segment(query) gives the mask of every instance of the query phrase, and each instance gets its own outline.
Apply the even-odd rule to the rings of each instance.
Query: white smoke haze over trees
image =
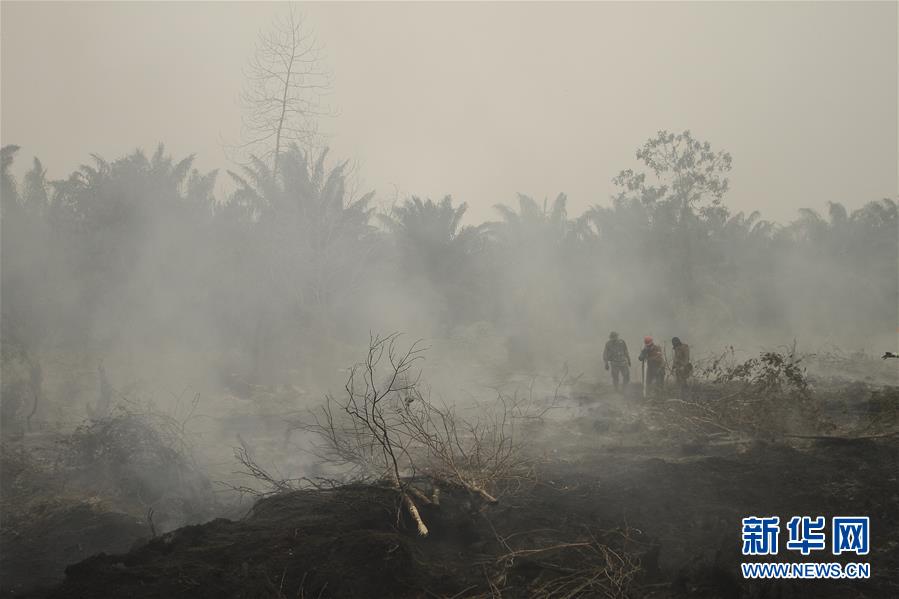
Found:
[[[16,338],[33,352],[81,348],[94,360],[171,361],[184,367],[196,358],[209,382],[235,370],[258,381],[271,376],[289,380],[343,367],[346,351],[372,331],[402,330],[415,337],[448,339],[486,334],[514,368],[544,368],[567,362],[589,371],[598,361],[601,340],[613,328],[634,341],[651,332],[661,338],[679,334],[708,349],[796,340],[809,349],[828,343],[874,353],[896,339],[896,194],[845,197],[845,202],[806,197],[789,220],[768,220],[763,196],[748,211],[732,207],[742,156],[732,153],[727,135],[667,128],[682,125],[650,114],[640,119],[646,139],[635,136],[615,152],[621,163],[602,166],[610,175],[603,194],[574,211],[566,183],[546,193],[530,193],[525,183],[508,182],[521,193],[479,201],[476,219],[467,196],[363,187],[377,177],[367,155],[359,172],[351,166],[359,154],[328,151],[321,126],[339,120],[329,93],[338,89],[321,33],[331,26],[320,6],[283,5],[264,10],[241,59],[242,90],[234,99],[242,114],[241,160],[208,169],[195,167],[209,157],[171,154],[162,144],[113,157],[82,148],[79,168],[67,175],[41,157],[29,139],[10,138],[19,116],[28,117],[15,95],[14,52],[3,52],[4,72],[14,72],[4,88],[3,223],[3,315]],[[495,8],[434,7],[435,15],[459,18],[476,11],[492,20]],[[6,22],[50,15],[46,8],[5,7]],[[343,98],[341,111],[394,93],[388,84],[352,101]],[[415,86],[444,86],[437,63],[429,80],[418,70]],[[828,25],[843,9],[823,6],[816,18]],[[515,7],[525,27],[543,9]],[[442,114],[408,113],[410,122],[443,119]],[[465,143],[472,151],[495,142],[487,136]],[[837,178],[866,181],[849,167]],[[499,153],[490,160],[502,166],[503,139],[496,139]],[[19,135],[41,137],[39,122]],[[4,25],[5,48],[18,42]],[[100,9],[59,7],[73,15]],[[527,119],[536,128],[544,118],[533,112]],[[492,179],[514,178],[500,167]],[[123,7],[110,7],[111,16],[128,14]],[[340,55],[339,35],[328,52]],[[599,108],[589,111],[597,120],[606,118]]]
[[[427,474],[492,501],[536,475],[521,449],[562,435],[521,432],[575,395],[614,405],[601,355],[611,330],[630,346],[633,383],[641,379],[636,357],[645,335],[655,336],[671,359],[671,337],[685,339],[705,383],[740,384],[771,403],[756,411],[801,410],[796,420],[771,418],[782,433],[822,434],[807,429],[814,385],[798,374],[796,356],[838,356],[871,365],[858,384],[896,389],[899,374],[878,356],[897,349],[899,330],[899,215],[895,4],[463,4],[3,4],[0,304],[2,311],[2,435],[26,448],[42,435],[61,436],[77,489],[99,489],[165,531],[222,513],[208,478],[221,477],[231,490],[265,493],[234,484],[231,455],[278,494],[330,473],[314,463],[309,431],[297,415],[326,404],[313,429],[341,458],[374,479],[388,471],[388,489],[424,531],[435,499],[408,482]],[[735,409],[715,416],[712,435],[755,434],[766,426]],[[132,435],[134,453],[161,464],[116,468]],[[361,421],[380,445],[345,443],[340,434],[358,434]],[[126,431],[99,449],[93,440],[118,426]],[[108,475],[132,486],[110,491]],[[378,368],[386,370],[390,385],[379,389]],[[577,548],[603,556],[594,540]],[[191,498],[172,497],[184,480]],[[722,354],[744,365],[726,370]],[[713,417],[689,415],[690,427]],[[601,419],[586,434],[607,432]],[[619,559],[622,581],[632,562]],[[444,461],[425,464],[418,451]],[[549,407],[528,403],[542,393]],[[865,435],[894,435],[874,426]]]
[[[344,364],[338,346],[350,347],[371,330],[403,330],[416,337],[449,339],[472,330],[504,340],[511,368],[533,369],[570,361],[585,370],[598,363],[607,328],[631,337],[680,335],[710,349],[733,344],[751,347],[796,339],[810,348],[830,343],[853,350],[887,348],[895,337],[897,200],[884,197],[851,212],[839,204],[803,211],[800,218],[784,226],[728,209],[724,191],[730,158],[688,133],[661,132],[644,146],[651,152],[681,142],[675,167],[658,173],[672,185],[648,183],[658,167],[644,149],[645,171],[623,171],[611,206],[598,205],[577,216],[568,215],[564,193],[549,203],[522,194],[515,203],[497,205],[497,219],[480,225],[460,225],[465,203],[410,197],[381,214],[371,206],[372,194],[352,198],[347,192],[346,165],[292,146],[282,155],[279,173],[260,161],[231,174],[237,188],[222,202],[211,193],[216,175],[191,168],[192,158],[170,157],[161,145],[149,157],[140,151],[108,162],[98,156],[66,179],[51,182],[39,160],[19,183],[8,172],[17,148],[4,147],[4,313],[19,340],[32,349],[89,351],[98,359],[154,360],[184,352],[206,362],[200,371],[223,375],[234,367],[250,378],[290,380],[288,372],[308,369],[303,377]]]
[[[172,156],[163,145],[112,158],[83,149],[84,166],[64,177],[36,157],[28,170],[26,140],[3,138],[3,320],[30,352],[84,350],[94,360],[128,361],[131,367],[159,360],[185,366],[196,358],[207,384],[235,374],[258,381],[271,377],[286,381],[343,368],[347,352],[371,331],[402,330],[415,337],[449,339],[460,337],[504,352],[490,357],[515,369],[552,368],[567,362],[587,371],[598,363],[602,340],[612,328],[634,341],[651,332],[661,338],[680,335],[707,349],[798,341],[809,349],[828,343],[873,353],[896,339],[896,196],[851,198],[856,207],[810,199],[789,222],[768,221],[763,210],[740,211],[730,207],[731,179],[741,169],[740,155],[731,155],[726,137],[707,139],[702,131],[660,130],[645,140],[632,139],[634,161],[623,160],[607,185],[607,198],[574,213],[564,187],[553,200],[525,193],[492,199],[493,211],[481,222],[468,216],[472,206],[466,197],[395,195],[395,190],[356,191],[361,180],[350,172],[349,157],[327,151],[318,124],[336,119],[324,100],[333,80],[314,21],[292,4],[271,11],[247,58],[242,96],[244,165],[221,164],[219,169],[197,170],[197,155]]]

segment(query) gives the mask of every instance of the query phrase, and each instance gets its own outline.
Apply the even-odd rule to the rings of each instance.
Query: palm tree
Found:
[[[18,192],[15,180],[9,170],[13,163],[15,155],[20,148],[15,145],[8,145],[0,148],[0,200],[2,200],[2,211],[0,213],[5,215],[8,210],[13,209],[19,202]]]
[[[50,183],[48,182],[46,170],[39,159],[35,156],[32,169],[26,174],[24,179],[23,202],[27,209],[39,214],[43,214],[50,208]]]
[[[229,200],[231,204],[240,208],[255,224],[255,233],[263,245],[267,269],[274,275],[274,279],[288,286],[285,290],[298,305],[327,305],[338,290],[350,290],[357,281],[368,255],[373,229],[370,224],[372,192],[354,199],[347,192],[346,162],[330,169],[326,168],[327,151],[323,151],[314,159],[294,144],[282,154],[277,174],[261,160],[256,159],[239,174],[228,171],[238,187]]]
[[[477,252],[483,247],[482,227],[460,226],[468,204],[463,203],[454,207],[450,196],[446,196],[439,202],[414,196],[402,204],[394,207],[386,214],[380,216],[381,222],[393,236],[407,266],[428,273],[440,281],[447,274],[443,265],[450,267],[467,256]]]
[[[240,238],[224,240],[224,246],[237,253],[244,264],[242,283],[230,292],[242,296],[237,305],[247,306],[237,318],[250,317],[254,376],[259,376],[264,363],[268,363],[276,338],[285,339],[285,322],[295,331],[307,332],[313,327],[322,327],[327,336],[333,338],[340,311],[359,289],[372,264],[376,247],[375,230],[370,224],[372,192],[354,199],[347,190],[346,162],[327,168],[326,150],[313,157],[293,144],[280,156],[277,173],[262,160],[255,159],[239,173],[228,172],[238,186],[219,216],[243,226]]]
[[[432,311],[445,327],[477,316],[483,306],[480,302],[482,286],[486,277],[483,270],[486,265],[482,261],[486,240],[483,226],[462,226],[461,222],[467,208],[465,202],[455,207],[449,195],[438,202],[413,196],[379,217],[394,241],[401,268],[398,277],[425,287],[418,289],[421,294],[433,293]]]
[[[518,211],[503,204],[495,204],[495,209],[499,212],[502,220],[498,222],[487,223],[487,230],[501,243],[507,245],[538,245],[543,248],[560,246],[568,239],[573,230],[573,224],[567,219],[567,196],[561,192],[549,207],[546,198],[541,207],[532,197],[522,194],[518,194]]]

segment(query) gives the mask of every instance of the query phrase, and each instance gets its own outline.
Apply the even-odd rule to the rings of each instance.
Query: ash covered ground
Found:
[[[477,420],[484,434],[478,462],[456,475],[426,450],[409,441],[409,460],[398,481],[374,468],[338,468],[327,446],[314,442],[309,413],[284,412],[253,434],[238,435],[233,464],[213,469],[186,444],[191,426],[127,409],[66,434],[28,434],[16,444],[4,443],[2,581],[5,596],[72,597],[894,597],[899,590],[899,391],[892,366],[872,356],[814,357],[776,353],[799,368],[798,379],[787,370],[743,372],[722,355],[701,364],[687,396],[680,398],[671,389],[643,398],[639,383],[616,393],[607,382],[563,373],[546,377],[506,374],[504,384],[491,383],[503,420]],[[872,578],[858,581],[746,581],[740,575],[741,519],[750,515],[779,515],[784,522],[793,515],[870,515]],[[408,401],[409,385],[395,391],[403,405],[439,405],[426,393]],[[824,553],[806,558],[781,551],[780,561],[853,561]],[[459,428],[458,466],[474,447]],[[305,475],[289,479],[282,472],[291,464]],[[456,422],[471,422],[462,408],[452,412]],[[472,413],[490,413],[471,396]]]

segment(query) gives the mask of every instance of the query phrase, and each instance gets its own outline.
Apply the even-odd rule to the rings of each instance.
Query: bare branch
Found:
[[[291,143],[310,150],[320,145],[320,135],[317,119],[333,115],[333,110],[324,102],[332,87],[332,75],[323,63],[323,49],[299,12],[291,5],[286,15],[275,19],[269,29],[260,33],[254,54],[244,70],[245,84],[240,99],[244,113],[241,142],[234,150],[243,155],[260,157],[269,162],[273,173],[278,173],[280,155]]]

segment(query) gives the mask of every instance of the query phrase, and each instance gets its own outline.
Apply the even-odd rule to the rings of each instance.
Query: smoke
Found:
[[[894,347],[899,299],[896,245],[897,201],[873,201],[853,213],[831,204],[826,218],[807,210],[795,222],[778,224],[727,210],[726,195],[712,202],[699,187],[674,192],[664,183],[620,187],[610,202],[570,216],[565,195],[543,202],[521,195],[515,203],[497,205],[495,221],[464,225],[465,205],[447,197],[439,201],[410,197],[386,209],[375,208],[373,194],[354,195],[343,163],[293,147],[281,157],[278,174],[260,162],[231,174],[237,189],[223,198],[213,197],[215,174],[193,170],[192,158],[174,159],[161,147],[149,157],[139,151],[110,162],[99,158],[63,180],[49,181],[38,164],[21,185],[5,170],[2,222],[3,400],[5,434],[20,433],[27,425],[72,428],[90,415],[104,389],[97,367],[103,365],[115,405],[134,406],[178,420],[182,397],[200,394],[195,416],[184,431],[196,439],[196,458],[211,477],[237,485],[230,449],[238,445],[278,473],[316,473],[308,441],[293,425],[330,392],[339,392],[373,334],[403,333],[404,344],[420,340],[428,349],[419,365],[427,392],[448,405],[495,401],[497,392],[548,394],[562,374],[592,384],[603,380],[601,353],[610,330],[619,331],[634,359],[646,334],[666,345],[674,335],[689,343],[695,360],[732,346],[747,354],[797,340],[802,353],[833,347],[871,352]]]

